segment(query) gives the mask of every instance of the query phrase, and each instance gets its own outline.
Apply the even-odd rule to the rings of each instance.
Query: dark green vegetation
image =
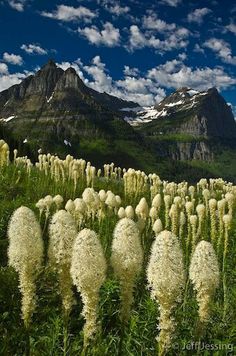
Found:
[[[48,194],[61,194],[65,201],[70,198],[79,197],[85,187],[85,182],[80,182],[74,195],[72,182],[56,183],[48,176],[33,169],[29,178],[24,168],[17,168],[12,164],[1,171],[0,180],[0,259],[1,263],[0,276],[0,355],[9,356],[15,355],[20,356],[25,354],[27,336],[20,315],[20,294],[18,288],[18,281],[16,273],[7,266],[7,227],[9,219],[13,211],[22,205],[32,208],[38,216],[38,212],[34,205],[38,200]],[[150,298],[149,293],[146,289],[145,267],[135,290],[135,300],[129,324],[125,326],[120,324],[119,317],[119,286],[109,265],[108,277],[101,290],[99,319],[101,323],[101,331],[86,353],[87,355],[148,356],[157,355],[157,345],[154,339],[158,332],[157,327],[158,307]],[[207,328],[201,328],[198,323],[197,310],[197,304],[191,286],[187,289],[184,302],[179,305],[175,313],[177,323],[175,339],[175,349],[168,355],[195,355],[197,351],[182,350],[192,342],[202,341],[206,344],[222,345],[222,351],[201,351],[197,354],[208,356],[234,355],[236,351],[232,351],[232,344],[236,344],[236,310],[235,306],[236,290],[235,284],[236,278],[235,262],[236,248],[236,220],[234,215],[232,228],[229,234],[229,245],[226,263],[227,305],[227,312],[225,320],[222,319],[223,309],[223,289],[221,280],[219,289],[212,303],[212,318]],[[35,356],[62,355],[76,356],[81,355],[83,344],[82,328],[84,321],[81,315],[82,306],[79,294],[75,290],[76,302],[72,312],[67,331],[63,325],[63,321],[60,298],[57,289],[56,278],[46,266],[38,281],[38,301],[36,310],[30,330],[31,355]],[[96,231],[99,235],[108,261],[109,261],[112,232],[117,221],[117,217],[113,216],[104,220],[100,227],[97,222],[89,222],[88,226]],[[110,180],[107,182],[102,179],[95,182],[95,189],[109,189],[122,197],[122,205],[131,204],[136,205],[140,197],[134,200],[124,198],[122,182]],[[154,234],[148,228],[143,235],[146,264]],[[203,238],[208,240],[210,234],[209,221],[206,221]],[[47,244],[48,237],[46,231],[43,238]],[[150,196],[147,199],[150,204]],[[45,221],[41,221],[43,227]]]

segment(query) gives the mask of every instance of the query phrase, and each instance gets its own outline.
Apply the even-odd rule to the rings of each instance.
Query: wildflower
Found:
[[[83,304],[83,309],[82,313],[86,321],[84,328],[84,346],[86,347],[89,341],[97,331],[97,312],[99,300],[99,291],[106,277],[106,262],[100,241],[99,241],[98,237],[94,231],[87,229],[83,229],[77,236],[73,248],[71,268],[70,271],[73,282],[79,292],[80,292]]]
[[[163,355],[170,348],[175,328],[175,322],[172,314],[175,307],[181,300],[185,280],[185,276],[182,253],[178,239],[175,235],[165,229],[158,235],[153,243],[151,250],[151,254],[147,269],[147,277],[152,299],[158,302],[160,311],[159,324],[160,333],[158,338],[160,355]]]
[[[51,220],[49,227],[49,259],[52,267],[54,267],[58,274],[60,291],[62,298],[62,302],[65,315],[69,315],[73,302],[73,294],[71,289],[72,283],[69,270],[70,268],[72,252],[72,247],[77,234],[76,226],[73,218],[70,213],[64,210],[60,210],[54,214]]]
[[[31,318],[36,306],[36,281],[42,266],[43,258],[43,243],[41,229],[39,224],[32,210],[26,207],[22,206],[16,210],[15,210],[10,220],[8,230],[9,246],[8,251],[9,265],[13,267],[18,272],[19,278],[19,286],[22,296],[22,316],[26,328],[28,328],[31,320]]]
[[[212,244],[206,241],[202,240],[197,245],[192,257],[190,265],[189,274],[190,279],[193,284],[193,286],[197,293],[197,300],[199,307],[199,315],[200,321],[205,323],[209,321],[210,309],[210,301],[214,295],[215,291],[219,284],[219,268],[217,258]]]
[[[140,240],[139,231],[134,221],[127,218],[122,218],[117,224],[114,231],[114,235],[112,244],[112,248],[111,263],[115,274],[120,281],[121,291],[121,307],[120,316],[122,321],[124,322],[128,321],[130,313],[131,306],[133,302],[133,290],[135,285],[135,281],[140,272],[142,267],[143,257],[143,253],[141,244]]]

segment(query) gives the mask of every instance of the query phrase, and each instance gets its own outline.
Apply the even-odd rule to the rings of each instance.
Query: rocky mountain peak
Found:
[[[69,113],[73,115],[78,113],[103,111],[103,106],[105,111],[110,112],[124,107],[135,106],[139,105],[132,102],[128,102],[112,96],[98,92],[86,86],[74,68],[70,67],[65,70],[57,66],[53,60],[49,60],[44,66],[33,75],[26,78],[19,84],[15,85],[0,93],[0,118],[7,118],[13,116],[36,116],[50,113],[51,116],[58,115],[58,111]]]
[[[184,87],[178,89],[153,107],[147,108],[127,117],[127,121],[132,125],[137,126],[143,126],[143,131],[147,130],[156,134],[164,133],[168,134],[173,133],[189,135],[197,137],[208,137],[231,138],[236,138],[236,125],[231,107],[227,103],[215,87],[211,88],[206,91],[200,92],[193,89]]]
[[[42,65],[41,71],[45,71],[51,69],[56,69],[57,67],[56,63],[51,59],[43,66]]]

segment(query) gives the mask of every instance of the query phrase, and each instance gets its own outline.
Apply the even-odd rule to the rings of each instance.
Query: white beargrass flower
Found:
[[[125,217],[126,217],[125,209],[122,207],[120,207],[117,214],[119,218],[120,219],[121,219]]]
[[[186,217],[184,212],[182,211],[180,212],[179,223],[179,236],[182,242],[186,242],[182,240],[184,240],[184,226],[186,223]]]
[[[229,213],[231,216],[233,212],[234,200],[235,200],[234,195],[233,193],[228,192],[225,194],[225,198],[228,204],[229,209]]]
[[[130,219],[133,219],[134,217],[134,211],[133,207],[129,205],[129,207],[128,205],[125,209],[126,217]]]
[[[46,210],[46,206],[44,202],[44,199],[40,199],[35,205],[39,210],[40,214],[40,218],[41,217],[44,210],[45,208]]]
[[[154,232],[156,237],[163,229],[163,227],[161,219],[157,219],[154,223],[152,229]]]
[[[66,204],[65,206],[65,210],[69,212],[69,213],[73,215],[75,210],[75,205],[73,200],[69,199]]]
[[[77,198],[74,200],[74,204],[75,208],[73,216],[74,216],[77,226],[80,230],[82,224],[85,219],[87,210],[87,206],[83,199],[81,198]]]
[[[171,230],[173,234],[177,235],[178,231],[178,222],[179,218],[178,207],[176,204],[172,204],[169,212],[169,215],[171,219]]]
[[[218,213],[219,227],[219,234],[217,244],[218,253],[219,252],[224,233],[224,228],[223,217],[225,213],[226,199],[223,198],[217,202]]]
[[[70,271],[73,282],[79,292],[80,292],[83,304],[83,309],[82,313],[86,321],[84,328],[84,346],[86,346],[97,330],[97,312],[99,301],[99,291],[106,278],[106,272],[107,266],[102,247],[97,235],[94,231],[87,229],[83,229],[76,238],[73,249],[71,267]]]
[[[61,195],[57,195],[53,197],[53,201],[56,205],[57,211],[59,210],[64,200],[62,196]]]
[[[153,199],[152,202],[152,206],[156,208],[158,211],[159,212],[161,207],[162,201],[161,194],[156,194]]]
[[[203,226],[205,215],[205,205],[203,204],[198,204],[196,208],[196,210],[198,217],[199,223],[197,232],[197,236],[200,237],[203,231]]]
[[[48,252],[49,256],[49,260],[51,264],[55,269],[58,275],[60,292],[61,293],[63,308],[65,315],[68,316],[72,307],[73,303],[72,281],[70,275],[70,270],[72,251],[73,244],[77,234],[77,231],[74,219],[73,218],[70,213],[64,210],[60,210],[54,214],[49,225],[49,248]]]
[[[211,240],[213,244],[214,244],[216,237],[216,213],[217,203],[216,199],[213,198],[209,200],[209,211],[210,215],[211,229]]]
[[[106,203],[105,202],[107,197],[107,192],[106,194],[105,190],[100,190],[98,194],[101,201],[102,202]]]
[[[169,224],[169,210],[171,202],[171,196],[169,195],[164,195],[165,212],[165,228],[168,228]]]
[[[105,203],[105,204],[109,206],[108,207],[112,209],[116,207],[117,206],[117,202],[115,194],[111,193],[113,192],[109,192],[107,193],[107,197]]]
[[[182,198],[179,196],[175,196],[173,202],[174,204],[178,206],[178,208],[180,208],[182,204]]]
[[[175,235],[164,229],[156,238],[152,245],[150,258],[147,269],[147,277],[152,299],[158,302],[160,311],[159,324],[160,333],[158,338],[160,355],[163,355],[170,347],[175,328],[175,323],[172,314],[177,303],[181,301],[185,280],[185,276],[183,260],[183,256],[178,239]]]
[[[31,318],[36,306],[36,280],[42,267],[43,257],[43,243],[41,229],[39,224],[32,210],[26,207],[22,206],[20,208],[16,209],[11,217],[8,228],[9,247],[8,250],[9,265],[13,267],[18,272],[19,278],[19,286],[22,296],[22,304],[21,308],[22,312],[22,318],[27,329],[30,323]]]
[[[155,221],[158,217],[158,211],[156,207],[152,206],[149,212],[149,216],[151,219],[151,224],[153,225]]]
[[[143,252],[140,239],[139,231],[136,224],[133,220],[126,218],[122,218],[117,224],[114,230],[112,245],[111,263],[114,270],[115,276],[119,279],[120,283],[121,293],[121,306],[120,317],[123,322],[125,322],[129,320],[131,306],[133,302],[133,290],[135,286],[135,281],[140,272],[141,272],[143,260]]]
[[[149,208],[146,200],[143,196],[140,201],[136,207],[135,211],[138,217],[144,220],[147,219],[149,211]]]
[[[193,284],[193,286],[197,293],[197,300],[199,307],[199,317],[201,322],[205,322],[209,321],[210,309],[210,301],[214,295],[215,291],[219,284],[219,277],[220,279],[219,268],[217,258],[212,244],[203,240],[198,243],[191,259],[189,274],[190,279]]]
[[[192,237],[192,251],[193,251],[197,242],[197,224],[198,220],[197,215],[191,215],[189,219],[190,225],[191,225]]]
[[[93,203],[94,199],[94,189],[92,188],[85,188],[84,192],[82,193],[82,197],[85,202],[87,205],[91,205]]]

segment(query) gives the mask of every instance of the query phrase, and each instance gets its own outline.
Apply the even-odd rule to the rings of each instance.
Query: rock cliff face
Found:
[[[127,107],[133,107],[138,105],[136,103],[124,101],[105,93],[99,93],[86,86],[73,68],[69,68],[65,71],[57,67],[53,61],[49,61],[46,65],[39,70],[34,76],[29,76],[19,84],[12,87],[0,93],[0,118],[6,118],[10,116],[22,116],[27,117],[33,115],[38,118],[41,116],[58,116],[59,111],[74,114],[96,111],[97,112],[108,111],[112,112],[118,108]]]
[[[210,140],[236,140],[236,126],[230,106],[225,101],[214,87],[205,92],[199,92],[186,88],[179,89],[152,108],[142,108],[137,103],[126,101],[105,93],[98,92],[86,86],[73,68],[65,70],[58,68],[53,61],[50,61],[34,75],[29,76],[19,84],[15,85],[0,93],[0,134],[9,135],[19,147],[24,142],[28,142],[35,151],[40,148],[53,152],[74,148],[75,155],[79,149],[81,140],[104,140],[112,145],[115,140],[126,140],[126,147],[133,144],[137,145],[145,143],[152,155],[166,157],[175,160],[200,160],[209,161],[213,159],[213,152],[209,144]]]
[[[158,152],[162,151],[161,146],[165,148],[166,155],[176,159],[186,160],[193,159],[210,160],[214,158],[213,153],[208,143],[209,140],[213,139],[234,141],[236,138],[236,125],[231,108],[219,93],[216,88],[212,88],[204,92],[200,92],[187,88],[181,88],[167,97],[158,104],[151,108],[145,108],[145,110],[139,110],[128,117],[127,121],[132,125],[140,132],[153,140],[162,141],[158,146]]]

